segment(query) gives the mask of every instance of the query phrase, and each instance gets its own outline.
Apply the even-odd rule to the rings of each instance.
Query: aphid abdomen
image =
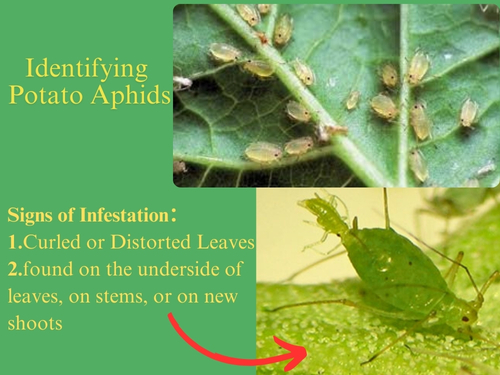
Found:
[[[426,74],[429,69],[430,65],[430,61],[428,55],[427,55],[421,51],[416,51],[416,52],[411,61],[408,73],[408,80],[411,85],[418,85]]]
[[[286,143],[284,149],[285,147],[285,152],[289,155],[295,155],[299,156],[304,154],[308,152],[314,145],[314,141],[313,141],[312,137],[306,136],[307,137],[303,137],[292,140]]]
[[[282,46],[286,45],[289,41],[292,35],[293,29],[293,20],[288,14],[284,14],[279,17],[276,23],[274,34],[274,41],[277,46]]]
[[[392,99],[388,96],[384,94],[379,94],[371,99],[370,103],[371,107],[376,114],[380,117],[387,120],[392,121],[397,117],[398,113],[398,109]]]
[[[211,43],[209,51],[212,57],[217,61],[223,63],[233,62],[238,60],[241,56],[241,51],[234,47],[230,45],[223,43]]]
[[[236,8],[241,17],[252,27],[256,25],[261,21],[260,14],[255,6],[250,4],[238,4],[237,3]]]
[[[447,295],[451,293],[445,281],[440,272],[431,260],[416,246],[409,240],[390,229],[373,228],[360,230],[352,229],[342,237],[342,242],[348,253],[350,260],[359,276],[365,283],[367,287],[385,302],[396,308],[408,313],[409,319],[416,319],[423,318]]]
[[[245,151],[245,156],[252,161],[264,164],[271,163],[278,161],[282,156],[282,151],[280,146],[267,142],[256,142],[250,144]]]
[[[471,127],[475,123],[478,112],[479,107],[477,103],[469,98],[463,103],[461,110],[460,119],[460,121],[461,125],[465,127]]]
[[[410,123],[414,130],[416,135],[419,140],[424,140],[429,137],[431,137],[432,122],[429,118],[426,113],[426,108],[424,104],[420,103],[415,103],[410,110]]]

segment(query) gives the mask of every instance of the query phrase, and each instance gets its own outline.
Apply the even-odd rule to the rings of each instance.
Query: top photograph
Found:
[[[208,5],[177,5],[173,13],[173,181],[178,187],[496,187],[500,181],[500,110],[499,9],[497,5],[465,4],[434,5],[242,4],[212,4]]]

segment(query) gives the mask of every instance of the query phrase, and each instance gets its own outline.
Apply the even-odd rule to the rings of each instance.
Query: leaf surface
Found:
[[[500,169],[495,167],[500,158],[500,109],[498,16],[483,12],[475,5],[324,5],[281,5],[253,29],[244,22],[230,5],[179,5],[174,10],[174,75],[191,78],[194,84],[189,90],[177,91],[174,97],[174,158],[186,161],[189,166],[189,176],[175,176],[175,183],[180,186],[340,186],[349,181],[350,186],[419,186],[408,166],[408,155],[411,149],[419,146],[428,165],[429,178],[424,185],[460,186],[477,177],[481,186],[492,186],[500,181]],[[400,88],[388,92],[399,107],[400,115],[392,124],[374,115],[370,108],[370,99],[385,90],[378,75],[382,66],[388,62],[405,72],[416,49],[420,49],[429,55],[432,66],[418,87],[410,87],[402,75]],[[329,143],[319,143],[307,155],[284,157],[279,163],[261,164],[247,160],[243,152],[251,142],[264,141],[282,145],[295,138],[314,135],[318,121],[348,127],[348,135],[334,135]],[[219,65],[209,57],[210,43],[228,43],[242,51],[242,59],[265,59],[277,70],[271,79],[259,79],[242,70],[240,64]],[[409,121],[409,106],[416,100],[425,101],[433,125],[433,138],[417,144]],[[289,44],[279,50],[270,43],[263,44],[255,32],[266,33],[271,42],[273,25],[278,14],[289,13],[295,22],[293,34]],[[461,106],[467,96],[479,103],[478,119],[473,129],[460,129],[458,119]],[[289,100],[299,101],[309,109],[315,119],[309,124],[295,123],[286,115],[285,108]],[[315,71],[316,83],[307,89],[295,75],[290,63],[298,57]],[[362,93],[358,107],[350,112],[344,102],[354,89]],[[484,165],[496,165],[488,174],[477,176]]]

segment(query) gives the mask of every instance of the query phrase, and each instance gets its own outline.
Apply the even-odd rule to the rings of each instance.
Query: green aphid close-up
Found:
[[[320,240],[304,247],[307,253],[313,250],[323,253],[326,247],[328,256],[292,275],[287,282],[301,274],[319,266],[326,259],[333,264],[346,254],[359,279],[336,280],[324,285],[308,285],[266,284],[258,285],[257,329],[259,354],[269,353],[263,349],[266,332],[272,331],[296,345],[303,345],[308,351],[308,357],[294,370],[301,374],[319,373],[354,374],[409,373],[414,374],[455,374],[465,364],[476,374],[492,374],[500,372],[500,334],[495,309],[499,301],[500,260],[493,249],[469,249],[478,239],[484,246],[486,237],[491,245],[500,239],[500,206],[493,207],[485,216],[476,219],[477,223],[467,224],[448,250],[456,250],[452,256],[446,255],[411,235],[396,233],[390,220],[386,191],[384,191],[385,226],[381,228],[361,228],[362,216],[356,217],[350,222],[346,204],[337,196],[324,192],[317,193],[314,197],[299,201],[299,205],[314,215],[315,225],[324,231]],[[332,238],[339,238],[341,246],[332,247],[325,244]],[[271,366],[258,370],[258,374],[271,374]],[[364,192],[358,191],[358,200],[364,200]],[[482,258],[475,258],[473,253],[482,253]],[[485,236],[477,233],[489,233]]]

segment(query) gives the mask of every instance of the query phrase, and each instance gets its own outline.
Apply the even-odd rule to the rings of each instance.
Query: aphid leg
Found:
[[[284,280],[279,282],[278,284],[282,284],[287,283],[293,281],[296,277],[318,265],[323,263],[340,255],[347,253],[347,250],[343,250],[339,252],[328,256],[321,259],[307,266],[292,274],[291,276]],[[336,248],[341,245],[340,244],[335,247]]]
[[[471,360],[473,359],[462,357],[457,356],[447,353],[441,353],[424,349],[422,349],[415,347],[411,347],[405,344],[405,347],[409,349],[412,353],[416,353],[428,355],[434,357],[441,357],[446,358],[452,360],[460,361],[478,369],[483,370],[485,374],[496,374],[497,370],[490,367],[482,363]],[[469,370],[468,373],[472,373]]]
[[[403,312],[392,312],[379,309],[366,305],[360,304],[356,302],[346,299],[339,299],[335,300],[329,300],[311,301],[291,304],[283,305],[273,309],[268,310],[268,312],[276,312],[285,309],[305,306],[327,304],[341,304],[347,306],[356,308],[381,316],[393,319],[407,319],[407,314]],[[430,317],[426,317],[425,321],[426,320]],[[380,354],[378,352],[377,356]]]
[[[476,332],[472,331],[472,330],[469,325],[467,332],[464,332],[465,331],[459,329],[458,332],[463,332],[468,335],[472,341],[472,339],[476,339],[485,342],[494,346],[498,348],[500,348],[500,346],[499,344],[495,342]]]
[[[483,286],[478,294],[476,301],[474,301],[474,304],[479,304],[479,309],[481,306],[484,298],[483,297],[485,293],[488,289],[491,284],[499,277],[500,277],[500,272],[497,270],[493,272],[493,273],[488,279]]]
[[[456,274],[458,270],[458,264],[461,264],[461,262],[464,256],[464,252],[460,251],[457,256],[455,260],[456,263],[453,263],[444,276],[445,281],[447,281],[448,286],[451,288],[454,282]]]
[[[342,245],[341,243],[338,244],[333,248],[327,251],[326,253],[316,249],[316,246],[320,245],[325,242],[326,239],[329,234],[329,232],[325,232],[322,238],[318,241],[308,245],[304,246],[304,247],[302,251],[308,250],[306,249],[311,249],[316,252],[322,255],[328,255],[335,251],[338,247]]]
[[[423,319],[414,324],[414,325],[403,334],[394,340],[394,341],[387,345],[371,357],[366,361],[362,362],[361,365],[364,365],[369,363],[376,359],[379,356],[389,349],[408,335],[420,327],[427,321],[436,315],[436,311],[433,310]]]

